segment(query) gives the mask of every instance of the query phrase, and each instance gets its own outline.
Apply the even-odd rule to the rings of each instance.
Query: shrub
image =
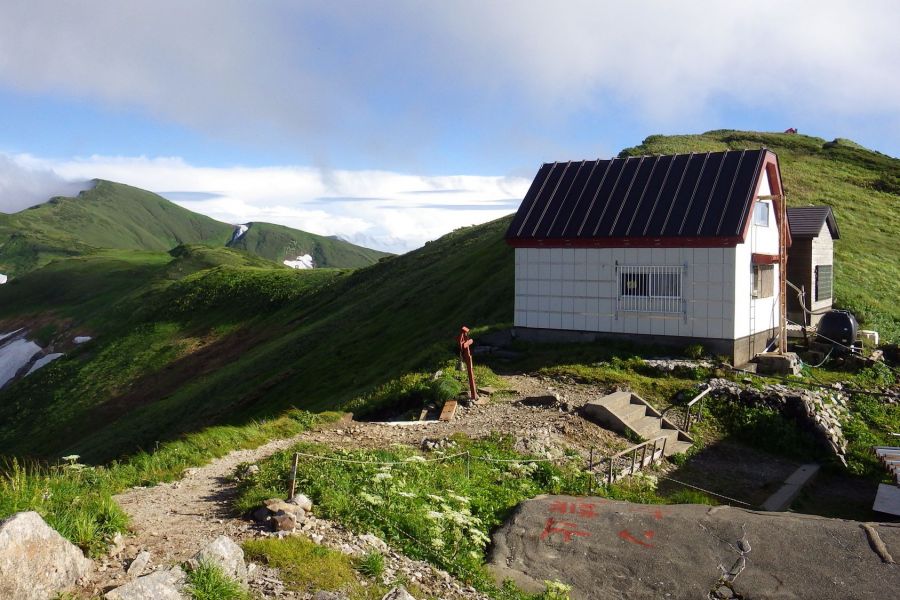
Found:
[[[357,568],[360,572],[370,578],[378,580],[383,574],[385,569],[384,556],[379,552],[374,551],[368,553],[358,561]]]
[[[204,562],[188,573],[188,581],[187,590],[193,600],[250,600],[251,596],[242,587],[240,583],[228,577],[218,565]]]

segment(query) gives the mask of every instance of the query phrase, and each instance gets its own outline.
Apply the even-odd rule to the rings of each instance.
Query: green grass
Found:
[[[219,566],[209,563],[202,563],[188,573],[187,577],[188,581],[186,591],[190,594],[191,600],[251,600],[252,596],[242,587],[240,583],[228,577]]]
[[[439,462],[422,462],[423,458],[436,458],[437,454],[422,455],[409,449],[398,448],[374,451],[332,451],[312,445],[301,445],[298,450],[323,456],[363,461],[402,462],[391,467],[342,463],[313,459],[302,459],[298,472],[298,488],[313,498],[318,516],[337,520],[359,532],[372,532],[413,558],[427,560],[473,585],[498,597],[507,597],[484,570],[484,555],[489,532],[499,525],[520,501],[542,493],[582,493],[586,488],[586,477],[577,469],[561,468],[548,463],[492,463],[478,460],[479,455],[513,460],[524,458],[511,450],[511,441],[504,438],[474,441],[458,437],[459,451],[468,450],[472,455],[470,462],[460,458]],[[267,497],[285,494],[293,449],[276,455],[261,465],[260,471],[242,483],[236,507],[239,511],[251,510]]]
[[[295,435],[316,424],[336,419],[336,414],[314,415],[300,411],[292,411],[279,418],[251,423],[242,427],[219,426],[209,428],[163,445],[153,453],[141,452],[122,462],[114,462],[106,466],[91,467],[60,460],[48,465],[9,459],[0,459],[0,520],[18,512],[33,510],[42,515],[48,523],[62,535],[92,555],[102,555],[109,540],[116,532],[125,530],[127,517],[111,498],[115,494],[135,485],[150,485],[179,478],[186,468],[198,466],[236,449],[256,447],[271,439]]]

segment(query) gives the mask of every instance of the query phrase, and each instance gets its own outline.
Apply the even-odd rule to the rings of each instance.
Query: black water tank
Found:
[[[845,346],[852,346],[856,340],[858,324],[855,318],[849,311],[841,310],[831,310],[823,315],[817,326],[818,337],[817,341],[823,343],[830,343],[837,342]]]

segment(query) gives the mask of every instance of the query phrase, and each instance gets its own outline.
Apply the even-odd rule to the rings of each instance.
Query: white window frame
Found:
[[[753,220],[753,225],[764,227],[769,227],[769,203],[767,202],[757,200],[754,205]]]
[[[623,312],[647,312],[673,314],[684,313],[684,265],[672,266],[617,265],[615,285],[617,286],[617,310]],[[628,283],[634,284],[630,292],[625,288]]]

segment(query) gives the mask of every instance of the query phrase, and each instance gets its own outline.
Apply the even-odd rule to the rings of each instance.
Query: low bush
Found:
[[[318,516],[337,520],[357,531],[375,533],[413,558],[427,560],[496,597],[521,597],[497,587],[484,568],[484,555],[489,533],[502,522],[519,502],[543,493],[583,494],[588,484],[579,459],[564,467],[545,462],[529,462],[512,449],[512,439],[498,437],[477,441],[456,437],[457,449],[424,455],[409,449],[334,451],[317,446],[305,445],[274,455],[262,465],[260,471],[242,483],[236,506],[241,511],[250,511],[269,495],[285,495],[294,450],[322,456],[318,458],[303,458],[298,469],[297,486],[315,500]],[[489,462],[480,458],[499,459],[506,462]],[[470,459],[458,455],[463,452],[470,452]],[[327,459],[351,460],[359,462],[339,462]]]

